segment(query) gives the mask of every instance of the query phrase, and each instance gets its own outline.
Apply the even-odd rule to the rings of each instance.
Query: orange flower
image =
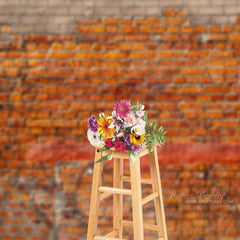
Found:
[[[112,119],[108,119],[107,116],[103,116],[97,120],[98,126],[99,124],[98,130],[101,135],[101,136],[103,139],[108,138],[112,138],[114,134],[115,130],[115,128],[109,128],[110,124],[114,121]]]

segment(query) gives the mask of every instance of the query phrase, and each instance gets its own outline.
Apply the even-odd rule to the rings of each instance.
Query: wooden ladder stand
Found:
[[[134,240],[144,240],[144,229],[154,230],[158,232],[158,240],[168,240],[167,234],[164,209],[158,161],[156,145],[154,147],[149,157],[151,178],[145,178],[141,179],[140,164],[140,157],[149,154],[146,148],[142,149],[138,156],[133,163],[130,163],[130,176],[123,176],[123,159],[129,159],[128,152],[121,153],[113,152],[113,187],[107,187],[101,186],[102,182],[103,161],[94,165],[92,188],[88,227],[87,240],[123,240],[123,226],[133,227]],[[105,236],[97,236],[98,212],[100,199],[102,200],[112,195],[113,193],[113,231]],[[157,225],[153,224],[143,223],[143,215],[142,206],[154,199]],[[133,221],[128,221],[123,219],[123,194],[132,196],[132,207]],[[148,184],[152,184],[153,193],[142,199],[142,194],[141,183]],[[96,149],[95,158],[95,162],[103,156],[109,153],[108,151],[102,152],[98,152]],[[123,189],[123,182],[131,182],[131,189]]]

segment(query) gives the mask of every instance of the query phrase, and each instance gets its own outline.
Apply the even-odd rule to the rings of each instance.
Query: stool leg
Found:
[[[121,238],[122,238],[122,228],[121,224],[123,208],[123,195],[121,194],[114,194],[113,197],[113,230],[116,230],[118,233],[118,237]],[[116,188],[123,188],[123,183],[121,179],[120,178],[123,174],[123,159],[114,158],[114,171],[113,175],[114,175],[113,187]]]
[[[103,163],[104,162],[101,162],[96,164],[95,163],[94,168],[93,174],[92,187],[91,198],[89,216],[88,227],[87,240],[93,240],[94,236],[95,236],[97,231],[98,215],[99,206],[100,198],[99,200],[100,195],[99,192],[99,188],[101,184],[102,179]],[[95,162],[99,159],[100,159],[102,154],[96,151],[95,154]]]
[[[140,159],[138,156],[133,163],[130,163],[131,186],[132,196],[132,204],[133,220],[133,224],[134,240],[144,240],[143,223],[142,201],[141,179],[140,164]]]
[[[166,224],[165,217],[164,208],[162,191],[161,184],[159,167],[158,160],[157,152],[157,148],[155,146],[149,158],[150,166],[150,171],[151,175],[153,192],[158,192],[159,194],[159,196],[158,197],[154,199],[156,215],[157,223],[159,229],[158,231],[158,235],[159,239],[162,238],[165,240],[167,240],[168,239],[167,234]]]

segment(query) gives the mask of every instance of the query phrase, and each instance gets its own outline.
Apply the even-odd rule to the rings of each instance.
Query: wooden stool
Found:
[[[156,145],[154,147],[149,157],[151,178],[141,179],[140,166],[140,157],[149,154],[146,148],[142,149],[138,156],[133,163],[130,163],[130,176],[123,176],[123,159],[129,159],[128,153],[121,153],[113,152],[113,187],[107,187],[101,186],[102,182],[103,161],[94,165],[91,199],[89,216],[87,240],[123,240],[123,226],[128,226],[133,227],[134,240],[144,240],[144,229],[154,230],[158,232],[158,240],[167,240],[167,234],[164,209],[158,161]],[[96,236],[97,230],[98,217],[99,201],[113,194],[113,231],[105,236]],[[142,206],[154,199],[157,225],[145,223],[143,223],[143,215]],[[123,194],[131,195],[132,199],[132,207],[133,221],[124,220],[122,215],[123,207]],[[141,183],[148,184],[152,184],[153,193],[142,199]],[[98,153],[96,149],[95,158],[95,162],[103,156],[109,153],[108,151]],[[125,181],[131,183],[131,189],[123,189],[123,182]]]

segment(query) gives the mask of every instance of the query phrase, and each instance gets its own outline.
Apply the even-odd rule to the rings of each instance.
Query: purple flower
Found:
[[[132,146],[132,150],[135,152],[139,152],[141,148],[141,145],[137,145],[133,144]]]
[[[130,146],[132,144],[130,140],[130,136],[128,134],[125,138],[125,141],[126,145]]]
[[[125,152],[129,152],[129,146],[125,145]]]
[[[97,132],[97,130],[99,126],[97,123],[96,118],[93,114],[88,120],[88,126],[92,132]]]

